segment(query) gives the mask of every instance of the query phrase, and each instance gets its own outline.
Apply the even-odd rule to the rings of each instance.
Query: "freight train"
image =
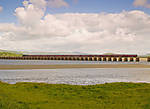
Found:
[[[124,54],[115,54],[113,55],[23,55],[23,57],[138,57],[138,55],[134,55]]]

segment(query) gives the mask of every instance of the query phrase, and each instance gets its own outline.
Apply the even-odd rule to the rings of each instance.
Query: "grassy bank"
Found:
[[[83,86],[61,85],[42,84],[34,83],[18,83],[14,85],[12,85],[4,83],[0,83],[0,109],[150,109],[150,84],[138,83],[137,84],[131,83],[116,83],[99,85],[87,86]]]

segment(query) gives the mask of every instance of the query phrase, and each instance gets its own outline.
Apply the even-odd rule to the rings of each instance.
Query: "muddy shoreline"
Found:
[[[79,64],[81,65],[77,64],[71,64],[69,65],[65,64],[63,65],[0,65],[0,70],[4,70],[15,69],[61,69],[76,68],[150,68],[150,65],[138,64]]]

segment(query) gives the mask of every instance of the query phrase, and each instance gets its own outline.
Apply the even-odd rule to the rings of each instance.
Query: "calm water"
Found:
[[[105,69],[105,68],[103,69],[50,69],[38,70],[40,69],[34,70],[0,70],[0,81],[8,82],[9,83],[13,84],[17,82],[43,82],[53,84],[64,84],[83,85],[90,85],[107,83],[114,82],[145,82],[150,83],[150,69],[148,68],[149,69],[137,68],[139,69],[131,68],[127,69],[121,68],[117,69],[113,68]]]
[[[28,69],[30,70],[0,70],[0,81],[8,82],[9,83],[13,84],[17,82],[43,82],[53,84],[64,84],[83,85],[87,85],[100,84],[114,82],[150,82],[150,69],[137,68],[139,69],[131,68],[127,69],[123,68],[115,69],[116,68],[111,68],[107,69],[107,68],[96,69],[92,68],[94,69],[46,69],[42,70],[40,69],[34,70]],[[108,62],[88,61],[65,61],[47,60],[0,60],[0,65],[43,65],[62,64],[130,64],[150,64],[150,63],[146,62],[142,62],[138,63],[134,62]]]
[[[109,62],[95,61],[65,61],[59,60],[61,61],[57,60],[0,60],[0,65],[49,65],[56,64],[54,65],[59,64],[150,64],[150,62]]]

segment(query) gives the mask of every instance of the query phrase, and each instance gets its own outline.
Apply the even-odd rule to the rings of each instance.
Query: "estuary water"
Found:
[[[87,68],[85,69],[38,69],[30,70],[32,69],[26,70],[0,70],[0,81],[7,82],[11,84],[13,84],[17,82],[42,82],[52,84],[63,84],[82,85],[91,85],[108,83],[115,82],[143,82],[150,83],[150,70],[148,67],[147,69],[141,68],[136,69],[134,68],[127,68],[129,69],[120,68],[114,69],[116,68],[108,68],[110,69],[103,68],[91,69]]]
[[[0,65],[51,65],[66,64],[150,64],[150,62],[112,62],[98,61],[70,61],[56,60],[0,60]]]
[[[0,81],[7,82],[11,84],[15,84],[17,82],[36,82],[40,83],[42,82],[52,84],[63,84],[82,85],[91,85],[108,83],[115,82],[143,82],[150,83],[150,68],[83,68],[79,69],[75,68],[77,69],[40,69],[16,70],[0,70]],[[0,60],[0,65],[39,65],[66,64],[150,64],[150,63],[146,62],[142,62],[138,63],[134,62],[108,62],[88,61],[61,61],[41,60]]]

